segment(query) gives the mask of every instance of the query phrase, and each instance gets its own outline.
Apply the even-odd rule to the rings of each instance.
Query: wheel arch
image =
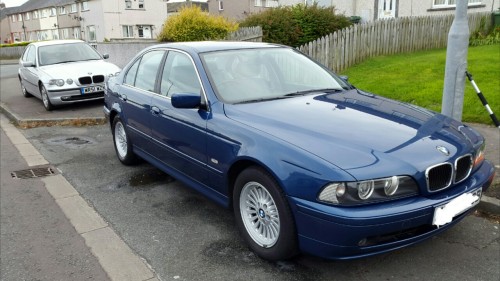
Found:
[[[250,167],[257,167],[263,169],[266,173],[270,175],[282,190],[284,190],[280,183],[278,179],[271,169],[255,159],[250,159],[246,158],[244,159],[240,159],[234,162],[228,170],[227,175],[227,181],[229,204],[229,208],[233,210],[233,200],[234,186],[237,178],[240,173],[246,169]]]

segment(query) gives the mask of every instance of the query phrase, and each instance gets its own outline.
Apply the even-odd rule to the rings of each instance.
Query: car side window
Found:
[[[135,80],[137,72],[138,67],[141,60],[142,59],[138,59],[129,69],[126,74],[124,83],[129,85],[134,86],[135,84]]]
[[[34,49],[36,49],[32,46],[29,46],[26,50],[22,57],[22,61],[28,62],[27,61],[35,62],[35,53]]]
[[[154,92],[155,83],[160,63],[161,63],[165,51],[161,50],[157,51],[152,51],[144,54],[139,65],[137,69],[137,73],[135,81],[135,87],[148,91]]]
[[[162,74],[160,89],[160,94],[166,96],[170,96],[174,93],[188,93],[201,94],[201,87],[195,67],[190,59],[186,54],[174,51],[170,51],[167,57]]]

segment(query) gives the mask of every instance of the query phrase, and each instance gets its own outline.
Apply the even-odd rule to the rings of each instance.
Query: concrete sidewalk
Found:
[[[0,115],[1,131],[1,209],[1,264],[2,280],[101,280],[158,281],[150,266],[140,257],[134,253],[99,214],[87,203],[67,180],[55,168],[51,168],[48,162],[14,126],[8,122],[4,116]],[[31,176],[23,177],[26,173]]]

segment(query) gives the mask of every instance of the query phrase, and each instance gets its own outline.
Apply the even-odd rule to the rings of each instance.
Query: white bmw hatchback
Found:
[[[104,84],[106,79],[119,73],[121,68],[113,64],[105,61],[109,56],[100,54],[91,46],[80,40],[56,40],[52,41],[36,42],[28,45],[19,61],[19,69],[18,74],[23,95],[27,97],[34,96],[42,100],[45,109],[49,111],[60,105],[91,100],[102,99],[104,95]]]

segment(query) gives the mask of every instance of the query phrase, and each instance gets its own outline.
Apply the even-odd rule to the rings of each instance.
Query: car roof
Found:
[[[81,43],[85,43],[83,42],[85,41],[72,39],[73,40],[58,40],[42,41],[30,43],[30,45],[33,45],[37,47],[43,46],[54,45],[66,44]]]
[[[228,50],[241,49],[245,49],[266,48],[287,47],[282,45],[274,44],[257,42],[227,41],[199,41],[195,42],[182,42],[161,44],[153,46],[147,49],[154,48],[172,48],[199,53],[219,51]]]

